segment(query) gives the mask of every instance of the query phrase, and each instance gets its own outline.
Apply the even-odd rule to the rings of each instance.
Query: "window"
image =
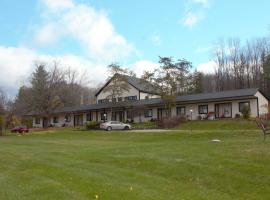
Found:
[[[198,110],[199,108],[199,114],[207,114],[208,112],[208,105],[199,105]]]
[[[152,117],[152,109],[145,110],[145,114],[144,112],[145,116],[146,117]]]
[[[102,120],[106,121],[107,119],[107,113],[106,112],[102,112],[101,115],[101,120]]]
[[[123,98],[122,97],[118,97],[118,102],[124,101],[123,100]]]
[[[182,107],[177,107],[177,114],[178,116],[182,116],[186,114],[186,112],[185,107],[181,106]]]
[[[40,124],[40,118],[35,118],[35,124]]]
[[[125,96],[125,101],[128,101],[137,100],[137,96],[127,96],[126,98]]]
[[[250,102],[239,102],[239,112],[243,112],[241,111],[245,108],[243,107],[248,107],[250,110]]]
[[[91,121],[92,119],[91,113],[87,113],[86,116],[86,121]]]
[[[98,100],[98,103],[108,103],[109,101],[109,99],[102,99]]]
[[[53,117],[53,123],[58,123],[59,122],[58,117]]]
[[[71,120],[71,116],[69,115],[65,115],[65,122],[70,122]]]

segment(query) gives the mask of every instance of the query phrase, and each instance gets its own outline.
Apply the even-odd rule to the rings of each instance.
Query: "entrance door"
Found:
[[[162,118],[162,111],[163,109],[162,108],[158,108],[157,111],[157,116],[158,120],[161,120]]]
[[[42,121],[43,121],[42,126],[43,124],[43,128],[47,128],[49,126],[49,122],[48,118],[44,117]]]
[[[119,111],[118,113],[119,117],[119,121],[122,122],[123,122],[123,111]]]
[[[216,104],[215,107],[215,117],[218,118],[231,118],[232,116],[232,104],[230,103],[224,103],[222,104]]]
[[[79,115],[74,115],[74,126],[82,126],[83,124],[83,115],[81,114]]]

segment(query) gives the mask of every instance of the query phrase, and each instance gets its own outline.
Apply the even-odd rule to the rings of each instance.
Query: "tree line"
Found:
[[[220,91],[233,89],[252,88],[260,88],[265,94],[269,96],[270,92],[270,42],[269,38],[265,37],[263,38],[257,38],[253,40],[249,41],[242,45],[239,39],[230,39],[226,42],[222,41],[219,42],[214,51],[215,56],[214,57],[217,66],[214,75],[207,78],[207,80],[209,87],[204,88],[205,91],[209,90],[212,91]]]

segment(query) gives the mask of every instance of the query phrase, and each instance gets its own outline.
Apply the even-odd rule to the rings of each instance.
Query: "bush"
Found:
[[[178,117],[163,118],[162,120],[158,121],[158,126],[161,128],[173,128],[178,126],[182,123],[186,122],[188,120],[184,117],[180,117],[176,116]]]
[[[241,112],[244,119],[249,119],[250,117],[250,108],[247,106],[245,106],[243,107]]]
[[[151,121],[152,122],[156,122],[159,121],[155,118],[151,118],[150,122]]]
[[[4,116],[0,115],[0,136],[4,135],[3,134],[4,128],[5,123]]]
[[[235,118],[240,118],[241,116],[238,112],[236,115],[235,113]]]
[[[87,130],[90,130],[99,129],[99,123],[95,121],[89,121],[85,123],[85,126]]]
[[[24,118],[21,119],[21,124],[24,125],[25,125],[29,128],[32,128],[33,127],[33,123],[32,119]]]
[[[126,123],[134,123],[134,120],[132,119],[128,119],[127,118]]]
[[[149,122],[134,123],[132,125],[132,129],[153,129],[157,128],[157,124],[156,122],[148,121]]]

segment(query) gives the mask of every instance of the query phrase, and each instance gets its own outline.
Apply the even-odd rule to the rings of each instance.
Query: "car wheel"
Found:
[[[125,125],[124,130],[129,130],[129,128],[130,127],[126,126]]]
[[[112,129],[113,128],[109,126],[108,128],[107,126],[107,131],[111,131]]]

